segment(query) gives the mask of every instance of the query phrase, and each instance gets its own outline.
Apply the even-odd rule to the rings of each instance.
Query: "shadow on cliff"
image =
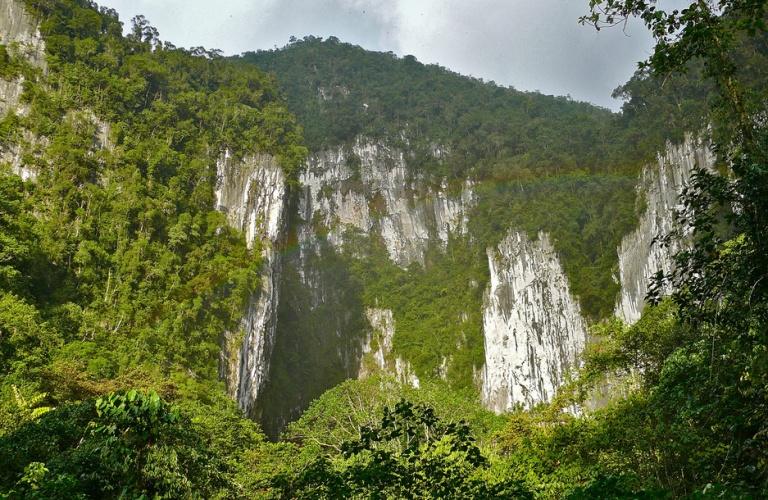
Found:
[[[299,241],[300,226],[303,222],[294,214],[289,227],[287,247],[296,249],[284,255],[276,336],[268,380],[257,405],[260,414],[254,416],[261,424],[265,433],[272,439],[276,439],[288,423],[298,418],[311,402],[327,390],[350,378],[356,378],[359,372],[365,333],[369,329],[362,300],[362,285],[350,272],[346,258],[339,254],[322,238],[316,237],[310,241]]]

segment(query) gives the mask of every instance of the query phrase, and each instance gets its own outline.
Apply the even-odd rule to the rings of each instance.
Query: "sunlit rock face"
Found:
[[[37,176],[37,171],[23,162],[23,154],[30,151],[39,153],[39,149],[48,144],[46,140],[42,140],[27,130],[23,130],[17,142],[7,143],[0,143],[0,163],[7,164],[11,166],[11,171],[26,181],[31,180],[35,180]]]
[[[708,145],[689,135],[681,145],[668,144],[665,152],[659,155],[657,163],[645,167],[641,173],[638,191],[645,196],[646,206],[645,212],[640,218],[636,230],[624,238],[618,250],[619,260],[619,277],[621,285],[621,294],[617,301],[615,314],[631,325],[639,319],[644,307],[650,279],[659,271],[669,273],[673,268],[673,257],[686,242],[674,238],[667,247],[653,240],[665,236],[675,229],[674,213],[679,206],[679,197],[688,182],[695,166],[713,171],[715,158]],[[662,294],[668,294],[672,291],[667,287],[661,290]]]
[[[7,46],[12,50],[16,50],[32,64],[45,69],[45,46],[38,28],[38,24],[27,12],[22,1],[18,0],[1,0],[0,5],[0,43]]]
[[[0,44],[4,45],[10,55],[23,57],[29,63],[45,70],[45,46],[39,31],[37,22],[28,15],[22,2],[17,0],[1,0],[0,5]],[[23,116],[29,112],[28,106],[21,102],[24,80],[23,76],[18,76],[9,80],[0,78],[0,119],[10,112]],[[22,144],[0,144],[0,162],[10,164],[12,171],[26,180],[35,179],[36,172],[22,164],[22,155],[26,145],[34,145],[37,139],[25,131],[21,140]]]
[[[23,92],[23,78],[19,77],[10,81],[0,78],[0,117],[4,117],[10,110],[20,115],[23,115],[27,113],[26,106],[21,106],[20,103],[21,95]]]
[[[482,379],[482,396],[485,406],[497,412],[508,411],[518,404],[527,407],[550,400],[572,370],[576,367],[586,339],[586,327],[577,303],[571,295],[566,277],[547,234],[542,231],[534,242],[524,232],[510,231],[497,247],[487,250],[490,273],[490,282],[484,304],[483,319],[486,362]]]
[[[268,155],[252,155],[238,160],[226,153],[217,163],[218,180],[216,194],[217,208],[227,214],[228,223],[245,232],[249,248],[260,247],[263,260],[260,291],[251,298],[239,332],[227,332],[222,352],[221,373],[231,395],[236,398],[241,408],[248,414],[253,414],[255,405],[268,373],[276,329],[281,261],[277,248],[284,232],[286,199],[286,186],[284,174],[274,158]]]
[[[22,57],[34,66],[45,68],[45,47],[36,22],[27,13],[22,2],[17,0],[3,0],[0,4],[0,44],[5,45],[9,54]],[[23,89],[24,78],[20,76],[10,80],[0,79],[0,118],[11,110],[19,114],[24,114],[28,111],[26,107],[21,105],[20,100]]]
[[[449,194],[447,185],[432,186],[409,174],[404,153],[383,143],[359,138],[351,147],[334,149],[312,156],[301,180],[308,191],[313,220],[328,228],[327,240],[337,248],[343,248],[345,229],[354,228],[368,235],[381,237],[392,261],[401,266],[406,266],[413,262],[423,262],[424,254],[431,240],[446,245],[450,233],[461,234],[466,232],[469,209],[475,204],[471,181],[467,181],[459,193]]]
[[[368,308],[365,313],[372,329],[366,336],[362,350],[364,357],[360,367],[358,378],[363,378],[379,372],[393,374],[402,383],[406,383],[418,389],[420,382],[409,362],[393,356],[392,352],[395,324],[392,311],[388,309]]]

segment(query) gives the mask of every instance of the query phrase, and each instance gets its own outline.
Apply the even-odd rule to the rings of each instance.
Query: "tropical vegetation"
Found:
[[[87,0],[23,0],[46,41],[46,70],[29,62],[11,46],[0,46],[0,78],[24,78],[23,113],[10,113],[0,121],[0,149],[18,151],[33,178],[24,180],[5,162],[0,173],[0,498],[758,498],[768,496],[768,140],[765,125],[765,0],[698,1],[669,13],[646,0],[590,0],[583,22],[603,28],[635,15],[643,20],[657,41],[653,56],[619,92],[627,101],[622,114],[463,78],[437,67],[423,67],[412,57],[372,54],[334,40],[307,38],[278,51],[225,59],[216,51],[176,48],[139,16],[126,36],[116,13]],[[427,378],[418,390],[383,375],[344,382],[321,395],[277,440],[270,440],[228,397],[217,372],[222,331],[237,331],[246,302],[259,285],[259,252],[214,209],[215,163],[225,151],[240,157],[256,150],[274,155],[293,183],[308,152],[346,143],[361,135],[402,141],[415,153],[408,163],[416,176],[504,180],[488,186],[471,221],[477,241],[450,241],[447,251],[428,256],[425,267],[395,268],[373,241],[366,260],[342,256],[363,301],[386,300],[403,327],[394,345],[424,374],[434,369],[446,339],[429,336],[435,329],[466,340],[465,356],[445,381]],[[591,319],[593,330],[580,372],[550,403],[498,416],[482,408],[469,371],[483,353],[479,317],[457,327],[452,310],[479,310],[484,275],[477,256],[506,230],[500,219],[532,232],[543,226],[554,234],[567,272]],[[667,139],[707,122],[722,172],[697,170],[676,214],[692,246],[677,253],[675,271],[656,276],[643,318],[631,326],[611,317],[610,253],[633,223],[636,207],[632,180],[640,165]],[[451,150],[450,161],[434,162],[424,153],[437,142]],[[430,339],[422,351],[409,351],[412,338]],[[675,286],[670,298],[655,293],[666,282]]]

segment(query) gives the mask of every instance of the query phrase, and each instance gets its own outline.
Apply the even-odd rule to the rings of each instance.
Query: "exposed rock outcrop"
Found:
[[[679,206],[679,197],[688,182],[695,166],[713,171],[715,158],[707,144],[689,135],[681,145],[668,144],[666,151],[658,156],[657,163],[645,167],[641,173],[638,191],[645,194],[646,202],[645,212],[641,215],[637,228],[623,239],[618,249],[619,263],[619,277],[621,285],[621,294],[617,301],[615,314],[631,325],[639,319],[643,310],[650,280],[659,270],[669,274],[673,267],[673,256],[687,243],[675,239],[665,246],[654,240],[658,237],[664,237],[675,229],[674,213]],[[662,294],[668,294],[672,291],[668,288],[661,290]]]
[[[276,248],[284,234],[286,199],[286,186],[284,174],[274,158],[268,155],[250,155],[239,161],[226,152],[217,164],[218,180],[216,198],[218,209],[226,213],[229,224],[245,232],[249,248],[260,248],[263,261],[260,291],[252,297],[243,321],[241,332],[226,332],[222,355],[222,375],[232,396],[236,398],[241,408],[251,415],[268,373],[276,329],[279,298],[281,258]]]
[[[27,12],[22,2],[17,0],[3,0],[0,4],[0,45],[5,46],[8,53],[15,57],[20,57],[32,65],[45,70],[45,46],[38,28],[38,24]],[[22,164],[22,156],[25,149],[29,149],[37,143],[38,139],[28,132],[24,131],[18,143],[6,143],[0,142],[0,162],[10,164],[12,171],[26,180],[34,179],[36,172]],[[29,112],[28,106],[22,103],[21,99],[24,89],[24,77],[19,75],[8,79],[0,78],[0,120],[10,112],[23,116]]]
[[[9,47],[13,50],[18,50],[19,55],[24,56],[31,64],[45,69],[45,46],[37,23],[28,13],[22,1],[16,0],[3,0],[0,4],[0,43]]]
[[[459,193],[452,195],[445,183],[437,187],[430,186],[422,179],[409,174],[404,153],[383,143],[360,138],[349,148],[340,147],[314,156],[309,160],[307,168],[301,179],[307,190],[312,220],[328,228],[328,241],[338,248],[343,246],[345,229],[353,228],[369,235],[381,236],[392,261],[401,266],[406,266],[413,262],[423,262],[424,254],[430,241],[437,241],[446,246],[450,233],[464,234],[467,228],[468,212],[476,200],[471,181],[467,181]]]
[[[364,357],[360,367],[359,378],[364,378],[377,372],[393,374],[401,383],[406,383],[418,389],[420,382],[409,362],[393,356],[393,340],[395,332],[395,324],[392,311],[388,309],[368,308],[365,313],[372,329],[366,336],[362,349]]]
[[[38,24],[26,11],[22,2],[15,0],[3,0],[0,4],[0,44],[5,46],[7,51],[12,55],[21,57],[34,66],[45,69],[45,46],[38,28]],[[19,114],[24,114],[28,111],[26,106],[21,105],[20,99],[23,92],[24,77],[18,76],[8,80],[0,78],[0,118],[11,110]]]
[[[485,405],[496,412],[506,411],[518,404],[528,407],[550,400],[571,371],[576,368],[586,340],[586,327],[577,303],[571,295],[568,283],[547,233],[540,233],[534,242],[524,233],[511,230],[502,242],[487,251],[490,271],[490,283],[484,306],[483,322],[486,362],[482,379],[482,398]]]

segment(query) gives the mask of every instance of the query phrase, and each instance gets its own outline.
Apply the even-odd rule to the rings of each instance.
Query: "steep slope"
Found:
[[[256,416],[254,409],[268,374],[276,330],[282,260],[278,250],[285,230],[287,193],[286,176],[272,155],[251,155],[238,160],[232,158],[228,150],[217,163],[217,176],[216,203],[218,210],[226,212],[229,224],[245,233],[247,247],[260,251],[262,260],[261,287],[249,300],[246,312],[239,330],[225,332],[222,348],[220,373],[229,390],[230,396],[236,399],[247,415]]]
[[[687,185],[695,168],[714,171],[715,157],[706,144],[689,134],[681,145],[668,144],[666,151],[660,153],[656,164],[649,164],[643,169],[638,186],[639,195],[645,202],[645,210],[641,217],[637,228],[623,239],[618,251],[619,257],[619,277],[622,287],[616,306],[615,315],[628,323],[633,323],[640,319],[651,279],[659,272],[668,274],[674,269],[673,256],[686,246],[686,242],[674,237],[666,245],[662,239],[671,233],[680,231],[674,216],[676,210],[680,209],[680,196]],[[668,295],[672,291],[667,283],[661,294]]]
[[[622,237],[634,228],[637,168],[645,157],[622,140],[624,131],[609,112],[581,103],[502,88],[387,54],[370,53],[346,44],[309,37],[280,50],[246,55],[241,60],[274,72],[282,84],[290,106],[304,125],[311,155],[299,180],[302,186],[291,202],[274,350],[263,401],[265,430],[274,435],[323,391],[345,380],[382,370],[414,383],[442,378],[455,388],[471,388],[497,411],[548,400],[577,364],[586,339],[586,322],[611,314],[620,286],[613,278],[618,262],[616,251]],[[488,259],[514,234],[527,241],[543,230],[551,234],[528,246],[524,266],[505,253],[496,267]],[[487,301],[521,282],[541,283],[526,290],[527,299]],[[519,334],[519,346],[502,340]]]
[[[29,111],[29,106],[21,102],[25,79],[35,80],[40,72],[45,70],[45,46],[37,24],[26,11],[22,3],[14,1],[3,2],[0,20],[0,84],[0,118],[7,122],[15,115],[25,116]],[[35,172],[25,167],[21,162],[22,142],[33,143],[37,140],[32,134],[27,133],[21,140],[13,142],[7,141],[0,142],[0,161],[9,163],[13,171],[25,179],[33,177]]]
[[[14,408],[12,385],[24,395],[47,393],[49,405],[58,406],[129,386],[152,387],[183,400],[220,401],[220,370],[242,387],[243,401],[252,401],[258,384],[239,383],[238,372],[228,373],[228,363],[219,364],[220,347],[225,343],[226,358],[237,357],[239,337],[258,338],[269,313],[259,306],[273,284],[276,237],[282,233],[278,221],[263,223],[261,212],[284,203],[286,185],[305,155],[299,132],[270,79],[256,69],[237,66],[211,52],[185,51],[159,41],[156,31],[141,20],[126,38],[116,13],[85,0],[40,1],[3,0],[0,11],[0,78],[4,97],[0,119],[0,182],[3,192],[0,271],[0,332],[17,331],[13,338],[0,334],[0,409]],[[263,358],[250,340],[243,365],[256,375]],[[265,193],[270,177],[277,192]]]

